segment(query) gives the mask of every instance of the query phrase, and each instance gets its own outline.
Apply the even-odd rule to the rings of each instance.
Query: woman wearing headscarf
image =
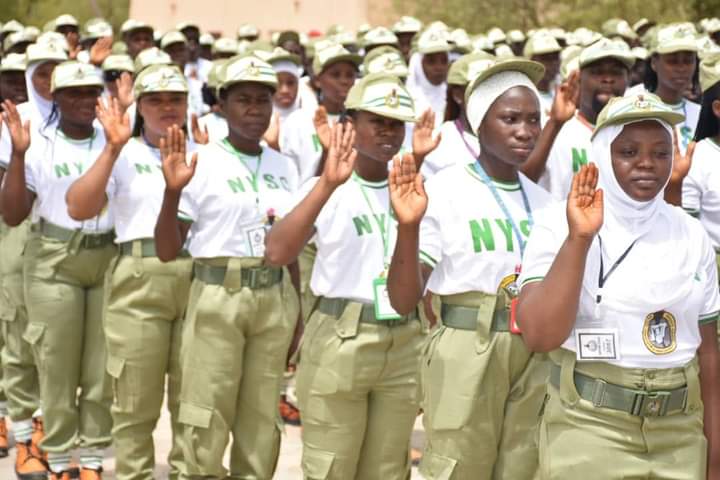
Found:
[[[411,57],[409,63],[409,74],[407,82],[407,87],[415,102],[417,112],[423,112],[429,108],[435,113],[435,127],[438,128],[442,123],[445,111],[447,90],[447,79],[449,64],[449,53],[452,49],[447,32],[437,28],[431,28],[419,35],[417,50]]]
[[[441,298],[441,325],[434,331],[423,351],[421,373],[426,444],[420,470],[426,479],[532,479],[537,469],[537,449],[534,439],[547,376],[546,359],[527,350],[514,324],[512,302],[517,292],[515,285],[525,244],[537,211],[549,204],[549,195],[519,172],[540,133],[541,103],[534,82],[543,76],[542,64],[523,60],[496,61],[488,65],[468,87],[465,96],[467,117],[481,147],[477,159],[443,169],[423,185],[422,177],[411,170],[391,175],[391,189],[398,225],[398,236],[388,278],[390,302],[401,315],[412,310],[426,290]]]
[[[592,140],[594,164],[586,165],[575,178],[566,205],[560,204],[540,214],[527,247],[520,282],[522,286],[517,311],[525,342],[532,351],[549,353],[553,363],[539,435],[541,477],[551,479],[689,478],[718,478],[720,465],[720,360],[716,338],[716,323],[720,307],[714,249],[700,222],[664,201],[663,191],[681,184],[687,162],[673,160],[673,128],[684,118],[655,95],[647,94],[612,99],[600,114]]]

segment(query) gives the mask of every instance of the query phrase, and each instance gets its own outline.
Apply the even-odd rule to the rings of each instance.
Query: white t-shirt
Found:
[[[595,238],[588,252],[577,317],[573,331],[563,345],[566,349],[577,351],[575,333],[579,330],[600,328],[615,331],[619,359],[602,361],[628,368],[671,368],[683,366],[693,359],[700,344],[699,323],[716,318],[720,305],[715,255],[710,240],[698,221],[678,208],[668,208],[668,215],[661,215],[651,231],[638,239],[630,252],[607,280],[603,288],[601,308],[596,312],[597,285],[600,269],[600,250],[598,238]],[[559,203],[539,213],[525,253],[520,282],[522,286],[545,277],[568,234],[564,203]],[[687,271],[690,293],[680,301],[657,309],[642,301],[645,295],[653,291],[653,283],[660,280],[646,275],[651,261],[655,269],[668,251],[668,244],[672,245],[676,254],[688,256],[683,268]],[[618,259],[603,257],[605,274]],[[655,318],[654,312],[668,312],[670,318]]]
[[[441,140],[437,148],[427,155],[421,167],[421,172],[426,179],[431,177],[440,171],[448,167],[455,165],[466,165],[475,161],[479,154],[480,148],[477,137],[466,131],[459,131],[454,121],[448,121],[443,123],[440,129]]]
[[[282,153],[292,159],[296,165],[301,185],[316,175],[322,156],[322,145],[313,122],[315,111],[303,108],[297,110],[288,116],[281,129],[279,142]],[[338,120],[339,115],[328,115],[328,120],[331,125]]]
[[[515,274],[516,268],[521,262],[521,253],[517,238],[512,226],[492,192],[475,170],[472,164],[455,165],[443,170],[428,180],[425,186],[429,200],[428,208],[421,224],[420,235],[420,260],[434,268],[426,288],[440,296],[474,291],[495,294],[504,278]],[[524,242],[530,233],[530,224],[523,199],[520,184],[526,195],[532,216],[551,201],[551,196],[520,173],[520,183],[506,183],[492,180],[497,192],[519,229]]]
[[[155,225],[161,208],[165,186],[160,151],[135,136],[125,145],[113,168],[108,184],[108,200],[115,215],[116,244],[146,238],[153,238]],[[187,151],[192,153],[197,147],[193,142],[188,142]]]
[[[579,117],[577,112],[573,117],[564,124],[558,134],[549,153],[544,172],[537,183],[551,193],[556,200],[562,200],[566,199],[571,187],[573,175],[579,171],[581,167],[591,161],[591,144],[592,126]]]
[[[397,223],[391,211],[387,181],[375,183],[366,181],[354,175],[343,184],[337,188],[322,209],[315,222],[317,254],[312,273],[310,286],[315,295],[331,298],[344,298],[364,303],[374,303],[373,281],[385,270],[385,261],[389,262],[395,247],[397,232]],[[315,177],[303,185],[297,196],[296,203],[300,202],[313,188],[319,177]],[[387,257],[386,261],[380,224],[387,233]]]
[[[249,156],[236,151],[226,141],[201,146],[198,150],[198,162],[194,177],[182,192],[179,208],[179,218],[184,221],[192,222],[188,249],[193,258],[242,257],[262,256],[263,249],[253,248],[249,237],[260,233],[262,237],[257,243],[264,246],[264,229],[268,227],[271,216],[287,210],[293,193],[298,187],[297,173],[290,159],[267,147],[263,147],[261,156]]]
[[[698,217],[701,223],[710,236],[714,248],[720,248],[720,164],[719,160],[720,154],[720,148],[712,138],[705,138],[697,144],[694,152],[690,169],[683,182],[682,197],[682,207],[693,215]]]
[[[27,188],[36,194],[33,215],[33,222],[41,218],[55,225],[68,229],[79,229],[87,233],[97,233],[111,231],[114,223],[112,207],[106,208],[95,218],[83,221],[76,221],[69,216],[65,197],[71,185],[95,163],[105,146],[105,138],[102,130],[96,128],[92,137],[84,140],[74,140],[65,136],[59,128],[47,128],[41,133],[31,132],[31,145],[25,156],[25,172]]]
[[[209,137],[209,143],[212,143],[221,141],[228,136],[228,126],[226,118],[215,112],[211,112],[197,119],[201,130],[207,129]]]

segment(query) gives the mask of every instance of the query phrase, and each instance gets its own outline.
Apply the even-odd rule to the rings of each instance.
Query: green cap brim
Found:
[[[535,85],[541,80],[545,72],[545,68],[541,63],[529,60],[517,59],[500,60],[472,80],[466,89],[465,96],[466,103],[470,96],[477,86],[488,78],[498,73],[506,71],[515,71],[523,73],[528,76]]]
[[[362,62],[362,58],[360,55],[349,53],[350,54],[345,54],[334,57],[328,60],[325,64],[320,66],[320,71],[315,74],[319,74],[325,71],[329,67],[334,64],[342,62],[348,62],[354,64],[358,69]]]
[[[623,125],[628,123],[646,120],[661,120],[672,126],[682,123],[686,118],[683,114],[671,111],[664,112],[650,111],[636,111],[618,115],[608,120],[597,125],[591,136],[591,141],[599,131],[606,127],[614,125]]]

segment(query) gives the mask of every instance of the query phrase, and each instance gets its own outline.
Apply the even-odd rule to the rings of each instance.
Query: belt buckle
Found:
[[[636,394],[633,410],[633,414],[637,416],[652,417],[664,416],[666,414],[668,402],[670,398],[670,392],[660,391],[654,392],[644,392]]]

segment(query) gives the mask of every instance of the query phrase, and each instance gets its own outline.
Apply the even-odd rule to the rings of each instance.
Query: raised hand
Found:
[[[424,188],[423,179],[417,169],[413,156],[406,153],[401,160],[397,156],[393,160],[393,166],[389,176],[389,187],[391,203],[398,223],[402,225],[410,225],[419,224],[423,217],[427,208],[428,198]]]
[[[102,98],[98,98],[96,108],[96,117],[103,127],[107,143],[117,147],[122,147],[128,142],[132,134],[132,129],[129,116],[122,108],[118,99],[111,97],[106,105]]]
[[[98,39],[91,48],[89,53],[90,59],[90,63],[96,66],[100,67],[105,60],[112,52],[113,37],[103,37]]]
[[[124,71],[116,81],[117,91],[117,97],[119,104],[123,111],[125,111],[135,102],[133,91],[133,80],[131,74]]]
[[[580,71],[573,71],[568,78],[557,87],[551,108],[550,117],[553,119],[563,123],[571,119],[577,110],[577,105],[579,101],[579,96],[580,90],[579,85]]]
[[[278,151],[280,150],[279,142],[280,132],[280,117],[278,113],[274,113],[268,128],[264,134],[263,138],[270,147]]]
[[[673,146],[674,150],[673,165],[669,183],[675,185],[680,185],[688,173],[690,169],[696,144],[694,141],[689,143],[684,155],[680,150],[679,143],[680,143],[677,132],[677,129],[673,129]]]
[[[580,171],[573,177],[572,186],[568,199],[566,212],[569,226],[569,235],[577,238],[592,239],[600,229],[603,223],[603,191],[597,188],[599,173],[596,165],[591,163],[582,167]]]
[[[329,145],[322,176],[327,183],[335,187],[341,185],[351,176],[357,155],[357,153],[354,148],[355,133],[353,125],[349,121],[341,124],[335,124],[330,132]]]
[[[204,145],[209,143],[209,133],[207,127],[202,128],[200,127],[197,114],[193,113],[191,119],[191,128],[193,139],[196,144],[200,144]]]
[[[327,111],[324,106],[319,106],[316,110],[313,121],[316,131],[323,149],[327,151],[330,147],[331,137],[331,126],[329,123]]]
[[[166,137],[160,139],[160,147],[162,162],[162,168],[167,190],[179,192],[188,184],[194,175],[197,164],[197,153],[193,154],[190,164],[187,163],[186,154],[186,145],[184,132],[176,125],[168,128]]]
[[[418,168],[427,154],[433,151],[439,144],[441,140],[440,133],[433,139],[433,133],[435,125],[435,114],[429,107],[420,117],[416,122],[413,133],[412,144],[413,152]]]
[[[12,145],[12,153],[23,156],[30,146],[30,120],[23,123],[16,107],[11,100],[6,100],[2,102],[3,108],[3,117],[9,131]]]

